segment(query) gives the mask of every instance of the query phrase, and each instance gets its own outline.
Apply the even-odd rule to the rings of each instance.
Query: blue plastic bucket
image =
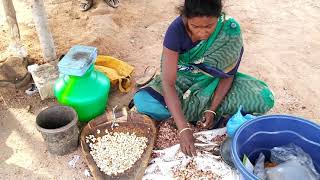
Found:
[[[245,179],[259,180],[256,176],[248,171],[246,169],[242,163],[243,155],[247,155],[251,162],[254,164],[261,151],[265,154],[267,159],[270,158],[270,150],[274,147],[281,146],[293,143],[300,147],[312,157],[314,165],[317,171],[320,172],[320,126],[304,119],[285,115],[273,115],[269,116],[261,116],[245,123],[238,129],[233,139],[231,152],[233,161],[235,166]]]

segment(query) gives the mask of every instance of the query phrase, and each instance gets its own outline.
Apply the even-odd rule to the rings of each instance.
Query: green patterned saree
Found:
[[[216,112],[218,116],[231,115],[235,113],[242,104],[244,112],[255,114],[263,114],[272,108],[274,104],[274,99],[272,94],[267,85],[263,82],[245,74],[237,72],[238,67],[240,63],[243,50],[243,41],[239,24],[232,18],[222,15],[219,19],[215,30],[210,37],[206,40],[201,41],[198,45],[187,52],[179,55],[176,85],[176,90],[180,100],[183,112],[187,121],[197,121],[201,119],[203,111],[210,108],[213,95],[219,83],[219,79],[234,76],[234,80],[231,88]],[[151,83],[147,85],[147,89],[154,91],[156,99],[163,102],[161,77],[157,76]]]

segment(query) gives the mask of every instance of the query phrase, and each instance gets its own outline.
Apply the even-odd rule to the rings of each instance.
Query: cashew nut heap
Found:
[[[86,137],[86,143],[88,143],[90,148],[90,153],[99,168],[103,172],[108,175],[117,175],[131,168],[136,161],[140,159],[142,154],[147,146],[148,139],[145,137],[138,137],[133,133],[129,135],[129,132],[125,133],[121,133],[115,132],[116,133],[111,133],[105,130],[106,134],[104,136],[96,138],[93,134]],[[97,131],[100,132],[100,130]]]

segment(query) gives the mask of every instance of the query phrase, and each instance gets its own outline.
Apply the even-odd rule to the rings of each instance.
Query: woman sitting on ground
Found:
[[[196,154],[192,129],[189,128],[188,123],[202,122],[203,126],[209,129],[213,127],[219,118],[229,115],[233,115],[238,109],[242,105],[245,112],[253,114],[263,114],[270,110],[274,104],[274,99],[272,94],[267,85],[263,82],[245,74],[237,72],[243,52],[243,41],[239,23],[234,19],[222,13],[222,5],[221,0],[185,0],[184,4],[181,8],[181,14],[172,22],[167,31],[164,39],[162,59],[161,75],[157,77],[146,86],[138,91],[133,98],[135,106],[138,112],[145,114],[158,121],[165,120],[172,116],[179,130],[180,142],[182,152],[191,156]]]

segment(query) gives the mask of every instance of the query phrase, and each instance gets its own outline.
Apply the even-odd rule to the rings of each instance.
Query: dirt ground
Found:
[[[269,114],[289,114],[303,117],[320,124],[320,59],[320,0],[285,0],[281,1],[273,0],[244,0],[240,1],[225,0],[225,11],[241,23],[245,44],[245,54],[240,70],[266,81],[274,92],[276,99],[276,105]],[[82,13],[78,9],[78,0],[45,0],[49,24],[55,43],[58,55],[66,53],[69,48],[76,44],[92,45],[98,47],[100,54],[107,54],[121,59],[135,66],[135,75],[141,74],[147,65],[159,65],[162,46],[162,40],[166,29],[170,23],[177,15],[174,8],[183,1],[165,0],[158,1],[142,0],[122,0],[119,9],[113,9],[109,7],[101,0],[95,0],[95,5],[90,11]],[[24,89],[18,90],[1,88],[0,93],[0,150],[0,179],[86,179],[83,172],[86,167],[82,156],[74,169],[67,164],[74,155],[81,155],[80,149],[69,155],[60,157],[51,155],[47,152],[41,134],[35,129],[35,117],[43,108],[57,103],[54,99],[41,101],[39,95],[25,96]],[[23,44],[27,47],[30,57],[34,62],[42,63],[40,48],[32,18],[30,3],[26,0],[13,0],[17,13]],[[1,5],[0,10],[0,55],[4,52],[8,44],[7,30]],[[133,93],[123,94],[112,92],[108,107],[115,105],[126,105]]]

